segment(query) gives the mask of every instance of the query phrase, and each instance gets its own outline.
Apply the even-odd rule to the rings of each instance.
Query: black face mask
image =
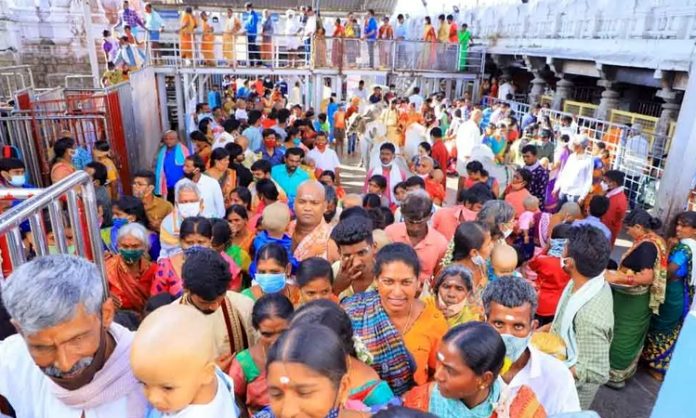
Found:
[[[334,217],[336,213],[336,210],[332,210],[334,211],[326,212],[323,214],[324,218],[327,223],[331,221]]]
[[[188,173],[184,172],[184,177],[192,181],[195,176],[195,172],[196,171]]]

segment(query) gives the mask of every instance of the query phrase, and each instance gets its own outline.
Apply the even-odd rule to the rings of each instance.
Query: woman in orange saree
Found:
[[[423,39],[421,61],[419,69],[426,69],[433,68],[437,59],[437,35],[433,25],[429,16],[425,16],[425,22]]]
[[[189,59],[193,58],[193,44],[194,30],[198,27],[191,7],[187,7],[181,19],[180,31],[180,53],[182,59]]]

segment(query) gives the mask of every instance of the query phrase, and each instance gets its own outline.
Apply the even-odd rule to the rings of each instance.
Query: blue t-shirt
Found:
[[[175,149],[168,149],[165,154],[164,165],[164,171],[168,188],[173,188],[180,179],[184,177],[183,165],[181,166],[177,165],[175,161]]]
[[[368,20],[368,21],[366,25],[365,33],[367,37],[368,40],[376,40],[377,38],[378,24],[376,18],[372,17]],[[367,35],[367,34],[371,32],[373,33],[371,35]]]
[[[221,106],[221,96],[219,92],[215,91],[209,91],[208,94],[208,103],[210,108],[213,109]]]
[[[262,145],[262,140],[263,140],[260,128],[252,126],[247,127],[241,134],[246,137],[249,141],[249,148],[247,149],[254,150],[258,150]]]
[[[298,187],[305,181],[309,179],[309,174],[299,167],[292,173],[288,172],[285,164],[282,164],[272,167],[271,174],[272,179],[278,183],[285,192],[288,197],[288,205],[291,209],[294,205],[294,200],[296,196]]]
[[[258,13],[252,10],[251,12],[245,13],[244,18],[244,28],[248,35],[256,35],[257,33],[258,24],[260,19]]]

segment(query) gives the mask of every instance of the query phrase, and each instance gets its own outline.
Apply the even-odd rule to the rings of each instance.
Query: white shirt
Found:
[[[35,364],[28,351],[26,343],[20,335],[16,334],[0,342],[0,394],[4,396],[13,407],[20,418],[82,418],[83,409],[72,408],[56,398],[52,391],[54,384]],[[127,396],[85,411],[84,418],[99,418],[128,417],[127,408]],[[143,392],[140,386],[134,379],[132,391]],[[132,333],[125,329],[121,332]],[[117,324],[112,326],[121,327]]]
[[[593,170],[594,166],[592,157],[584,154],[580,158],[577,153],[572,153],[568,158],[566,163],[559,175],[554,188],[554,192],[558,191],[564,194],[574,196],[579,196],[581,201],[585,197],[590,190],[592,185]]]
[[[304,33],[303,31],[304,38],[311,38],[316,30],[317,23],[317,19],[315,15],[313,16],[308,16],[308,18],[304,28]]]
[[[211,218],[224,218],[225,212],[224,198],[218,181],[207,175],[201,174],[199,179],[196,184],[200,192],[204,207],[200,216]]]
[[[224,131],[220,134],[219,134],[214,143],[212,147],[213,151],[214,150],[218,148],[223,148],[229,143],[234,143],[234,137],[229,133],[225,131]]]
[[[298,86],[294,86],[291,90],[289,99],[288,100],[290,104],[297,104],[302,105],[302,97],[301,90]]]
[[[625,151],[621,166],[626,175],[632,176],[641,175],[648,162],[649,152],[649,144],[646,138],[639,134],[628,137],[626,142]]]
[[[498,378],[503,390],[516,388],[525,385],[531,388],[549,416],[569,412],[577,412],[581,410],[574,380],[568,368],[560,360],[529,346],[530,356],[526,366],[518,372],[508,385],[502,378]]]
[[[217,381],[217,391],[213,400],[207,404],[192,404],[178,412],[173,414],[163,414],[162,417],[173,418],[198,418],[221,417],[233,417],[235,418],[239,416],[239,411],[235,403],[233,383],[229,377],[224,377],[220,373],[216,373]]]
[[[333,149],[327,147],[323,152],[319,151],[316,147],[307,153],[307,157],[311,159],[315,162],[316,168],[322,170],[322,171],[329,170],[333,171],[335,174],[335,169],[340,166],[340,161],[336,153]]]
[[[246,110],[244,109],[237,109],[235,112],[235,119],[240,120],[248,120],[248,115]]]
[[[461,162],[466,162],[472,154],[474,147],[482,143],[482,135],[478,125],[474,120],[468,120],[460,125],[456,133],[456,137],[457,157]]]
[[[361,101],[366,101],[368,96],[367,95],[367,90],[363,88],[364,89],[362,89],[357,88],[353,90],[353,96],[361,99]]]
[[[408,101],[409,99],[409,104],[415,104],[415,107],[418,112],[421,108],[424,102],[424,101],[423,97],[417,94],[412,94],[414,95],[409,96]]]
[[[499,86],[498,97],[498,99],[502,100],[506,100],[508,94],[514,95],[513,96],[513,100],[515,91],[513,86],[510,82],[506,82]]]

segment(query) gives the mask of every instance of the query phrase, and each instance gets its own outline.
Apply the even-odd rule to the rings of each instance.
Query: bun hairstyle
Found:
[[[469,322],[453,327],[447,332],[443,338],[443,342],[447,344],[453,344],[458,350],[462,360],[477,376],[481,376],[486,372],[491,372],[496,379],[503,366],[506,349],[500,334],[488,323],[478,322]]]
[[[642,209],[633,209],[627,216],[624,222],[627,226],[634,226],[638,225],[648,230],[659,230],[662,226],[662,221],[658,218],[651,216],[646,210]]]
[[[347,354],[352,356],[357,357],[353,339],[353,330],[350,318],[346,312],[335,303],[331,301],[322,299],[313,301],[302,306],[293,315],[290,324],[290,328],[306,324],[315,324],[322,325],[334,331],[342,343],[343,347]]]

